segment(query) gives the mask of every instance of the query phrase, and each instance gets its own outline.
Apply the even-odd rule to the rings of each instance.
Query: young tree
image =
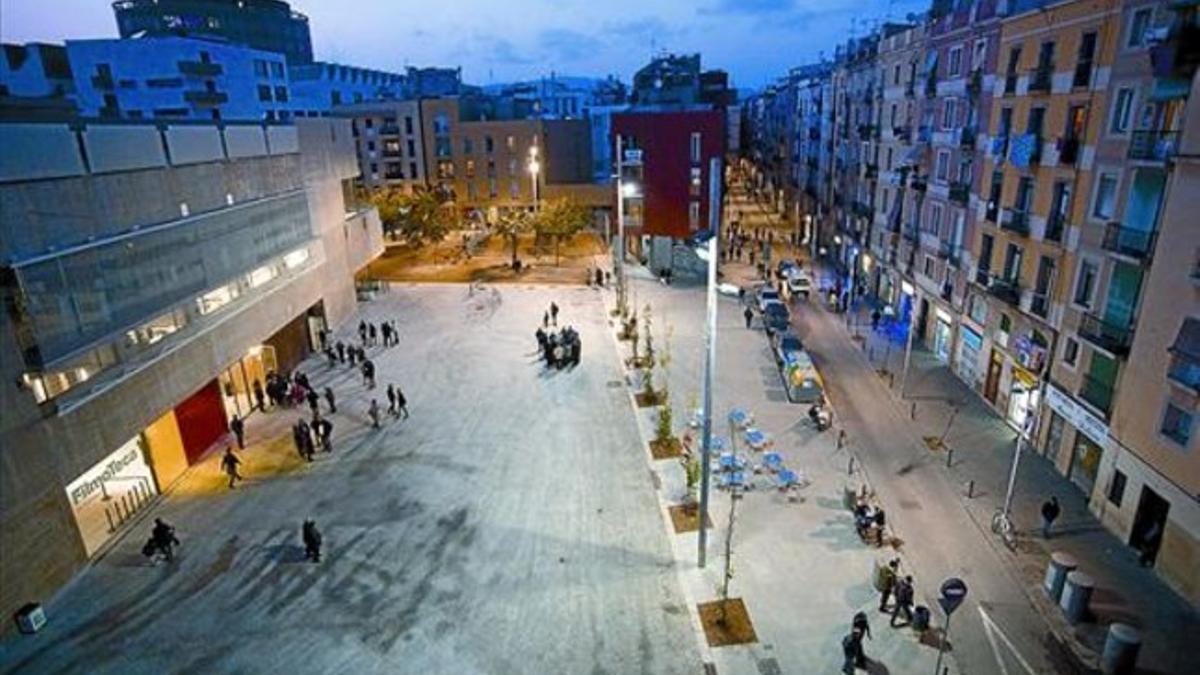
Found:
[[[517,255],[518,251],[518,244],[520,236],[532,228],[532,218],[529,212],[521,210],[508,210],[492,227],[493,231],[507,240],[511,248],[511,264],[514,270],[518,267],[519,263]]]
[[[453,207],[452,196],[443,190],[418,187],[411,194],[400,188],[390,187],[373,192],[370,196],[371,201],[378,209],[385,232],[394,237],[398,234],[411,243],[417,246],[442,240],[448,233],[453,223],[452,211]]]
[[[553,237],[555,244],[555,266],[560,263],[560,246],[562,238],[571,237],[588,225],[591,215],[587,207],[570,198],[562,198],[544,201],[534,218],[534,229],[539,236]]]

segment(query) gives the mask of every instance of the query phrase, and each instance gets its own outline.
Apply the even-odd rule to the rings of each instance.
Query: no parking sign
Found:
[[[965,582],[958,578],[951,578],[944,581],[940,588],[940,595],[938,602],[947,616],[953,613],[963,602],[967,593],[967,588]]]

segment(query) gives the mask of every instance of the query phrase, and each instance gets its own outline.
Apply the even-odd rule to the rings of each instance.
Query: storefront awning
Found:
[[[1192,318],[1186,318],[1181,326],[1174,342],[1168,350],[1173,354],[1196,361],[1200,361],[1200,319]]]

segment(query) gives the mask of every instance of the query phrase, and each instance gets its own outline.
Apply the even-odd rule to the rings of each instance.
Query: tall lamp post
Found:
[[[538,212],[540,208],[539,195],[539,174],[541,166],[538,157],[538,147],[536,144],[529,147],[529,156],[527,166],[531,176],[532,194],[534,206],[534,213]]]
[[[707,247],[696,251],[708,262],[707,277],[707,304],[705,338],[705,357],[702,383],[703,387],[701,473],[698,521],[698,567],[703,568],[706,563],[707,531],[707,514],[710,473],[710,458],[712,443],[713,397],[713,372],[715,367],[717,327],[717,282],[721,213],[721,159],[713,157],[710,162],[709,211],[709,227]]]

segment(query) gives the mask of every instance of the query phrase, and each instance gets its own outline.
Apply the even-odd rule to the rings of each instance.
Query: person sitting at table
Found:
[[[855,525],[859,536],[865,540],[870,529],[874,522],[874,514],[870,506],[864,502],[859,502],[855,508]]]

